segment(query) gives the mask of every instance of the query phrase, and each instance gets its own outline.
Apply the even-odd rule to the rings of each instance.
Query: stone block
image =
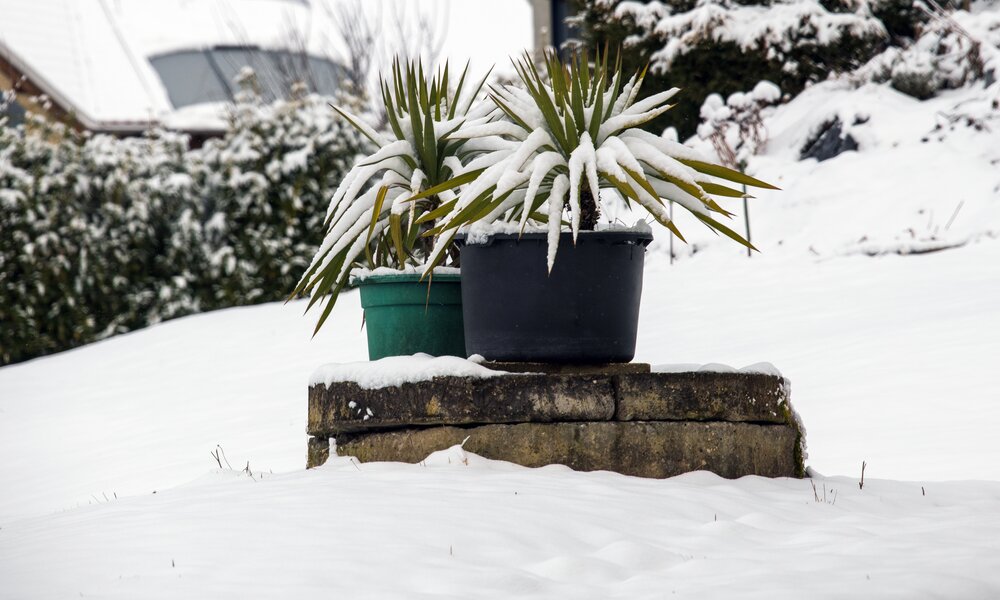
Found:
[[[467,437],[464,449],[487,458],[507,461],[529,467],[538,467],[550,464],[563,464],[580,471],[609,470],[628,475],[661,478],[696,470],[708,470],[724,477],[734,478],[748,475],[802,477],[803,470],[797,450],[798,436],[795,428],[779,425],[720,422],[633,422],[545,423],[497,424],[467,428],[439,427],[337,436],[337,455],[356,457],[360,462],[379,461],[395,461],[417,463],[433,452],[461,443]]]
[[[551,376],[514,374],[487,378],[446,376],[423,382],[376,389],[365,389],[352,382],[336,382],[329,385],[315,385],[310,387],[307,432],[315,436],[330,436],[342,433],[418,426],[567,421],[596,421],[612,419],[615,411],[615,396],[611,378],[603,376]]]
[[[787,389],[782,378],[774,375],[755,373],[725,373],[696,371],[694,372],[636,374],[616,378],[616,420],[627,421],[648,420],[691,421],[715,421],[781,423],[786,422]]]
[[[330,452],[329,443],[329,439],[324,437],[309,437],[307,445],[307,469],[322,465],[328,460]]]

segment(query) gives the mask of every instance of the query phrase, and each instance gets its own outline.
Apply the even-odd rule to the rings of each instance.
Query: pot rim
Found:
[[[576,242],[586,238],[594,242],[630,243],[644,247],[649,245],[653,239],[652,231],[645,229],[640,230],[581,230]],[[490,246],[494,241],[506,241],[510,240],[519,241],[548,241],[548,232],[527,232],[522,234],[514,233],[494,233],[483,235],[476,235],[477,241],[473,242],[467,242],[468,233],[460,232],[455,235],[454,241],[462,245]],[[560,231],[560,244],[567,239],[572,240],[572,231]]]

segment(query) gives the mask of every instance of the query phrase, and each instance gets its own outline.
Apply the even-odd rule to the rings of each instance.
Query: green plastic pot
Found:
[[[390,356],[401,356],[424,353],[434,356],[466,356],[462,312],[461,275],[436,274],[430,283],[426,280],[420,282],[420,274],[396,274],[371,276],[358,282],[367,332],[369,359],[374,360]]]

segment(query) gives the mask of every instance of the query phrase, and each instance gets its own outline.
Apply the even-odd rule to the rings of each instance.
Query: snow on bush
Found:
[[[720,94],[712,94],[707,97],[700,110],[701,122],[697,130],[698,137],[711,143],[714,151],[725,166],[741,170],[745,169],[750,157],[763,148],[766,143],[766,130],[763,125],[762,113],[765,109],[778,103],[783,98],[780,90],[773,82],[761,81],[749,92],[738,92],[731,94],[725,101]]]
[[[1000,63],[1000,7],[987,5],[982,11],[974,14],[962,10],[949,13],[937,10],[930,12],[928,22],[921,28],[915,40],[903,47],[891,47],[858,70],[857,77],[863,81],[890,82],[895,89],[919,99],[927,99],[946,89],[956,89],[976,80],[995,81]]]
[[[184,314],[228,306],[282,299],[293,285],[322,234],[323,205],[363,142],[333,114],[322,97],[306,96],[268,106],[249,93],[235,105],[229,133],[197,150],[189,150],[187,136],[159,131],[128,139],[83,133],[29,114],[26,123],[13,128],[0,119],[0,326],[0,365],[77,346]]]
[[[694,134],[700,105],[711,92],[726,95],[751,88],[760,80],[772,81],[792,97],[810,83],[823,80],[833,73],[849,72],[866,63],[890,42],[885,25],[862,3],[809,0],[700,0],[677,0],[645,2],[614,0],[589,0],[574,21],[581,33],[578,42],[594,50],[607,44],[624,46],[630,58],[625,65],[631,69],[650,63],[650,91],[677,86],[685,92],[671,120],[658,121],[651,130],[675,125],[682,139]]]
[[[796,73],[800,67],[802,50],[832,47],[850,40],[882,39],[886,36],[886,28],[876,19],[863,13],[831,13],[817,0],[798,0],[755,6],[728,0],[714,0],[700,3],[691,10],[675,13],[668,7],[657,2],[646,4],[623,1],[616,10],[616,17],[633,19],[642,28],[639,37],[648,36],[663,42],[663,47],[652,55],[652,67],[661,72],[668,72],[676,59],[707,43],[732,43],[742,51],[762,53],[767,61],[780,61],[788,73]]]
[[[335,113],[326,98],[301,94],[292,100],[268,105],[261,102],[249,73],[231,116],[230,132],[223,138],[209,141],[200,151],[190,153],[190,167],[205,200],[200,221],[204,223],[203,236],[209,250],[203,278],[218,282],[205,301],[214,306],[228,306],[281,299],[294,287],[322,239],[324,217],[330,196],[366,143],[361,136]]]

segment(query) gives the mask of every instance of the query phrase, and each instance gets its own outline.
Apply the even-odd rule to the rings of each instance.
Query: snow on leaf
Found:
[[[569,185],[569,181],[565,175],[558,175],[554,181],[549,198],[547,248],[547,268],[549,273],[551,273],[554,263],[558,247],[561,230],[561,220],[566,192]]]

